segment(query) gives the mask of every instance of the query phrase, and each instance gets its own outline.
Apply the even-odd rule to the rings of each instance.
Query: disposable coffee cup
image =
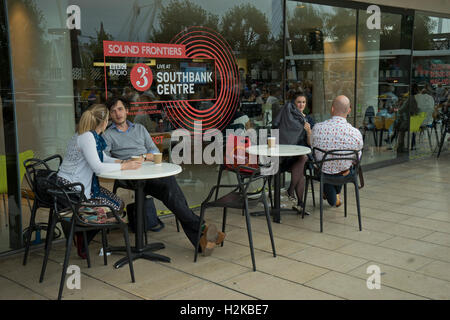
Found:
[[[131,159],[133,161],[140,161],[142,158],[142,156],[132,156]]]
[[[158,165],[159,164],[161,164],[162,160],[162,153],[154,153],[153,155],[153,159],[154,163]]]
[[[269,148],[271,148],[275,147],[276,141],[276,137],[268,137],[267,143]]]

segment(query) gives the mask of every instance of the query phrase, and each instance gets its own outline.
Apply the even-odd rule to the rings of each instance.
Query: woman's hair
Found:
[[[308,101],[308,99],[305,93],[303,92],[297,92],[293,94],[292,97],[292,102],[296,102],[294,101],[299,97],[305,97],[306,101]]]
[[[94,104],[85,111],[82,115],[80,121],[78,125],[77,133],[82,134],[88,131],[94,130],[103,122],[108,120],[109,116],[109,112],[105,105],[101,104]]]

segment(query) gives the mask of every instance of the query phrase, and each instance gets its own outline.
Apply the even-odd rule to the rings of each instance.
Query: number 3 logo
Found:
[[[151,70],[147,65],[143,63],[139,63],[134,66],[131,71],[130,75],[130,79],[133,86],[136,90],[141,91],[145,91],[149,89],[152,83],[153,79],[152,71]]]

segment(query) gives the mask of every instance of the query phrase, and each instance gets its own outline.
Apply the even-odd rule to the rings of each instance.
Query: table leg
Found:
[[[278,170],[274,177],[274,208],[272,209],[273,221],[277,223],[281,223],[280,210],[281,207],[280,202],[280,187],[281,189],[280,180],[280,170]]]
[[[135,191],[136,213],[136,225],[135,242],[135,246],[132,250],[132,255],[131,259],[134,260],[141,258],[149,260],[154,260],[166,262],[170,262],[170,258],[165,256],[153,253],[147,251],[154,251],[159,250],[165,248],[164,243],[153,243],[146,246],[144,244],[144,239],[143,221],[145,213],[144,212],[144,204],[145,198],[144,189],[145,181],[137,181],[137,187]],[[115,263],[114,266],[115,268],[119,268],[128,263],[128,258],[124,257]],[[118,251],[123,248],[121,247],[117,248],[111,248],[111,251]]]

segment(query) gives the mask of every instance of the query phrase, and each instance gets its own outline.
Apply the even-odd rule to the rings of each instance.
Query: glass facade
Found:
[[[225,107],[231,109],[236,108],[249,117],[248,128],[270,128],[272,119],[295,91],[305,91],[308,97],[307,111],[316,122],[329,119],[332,100],[338,95],[345,94],[352,103],[352,113],[348,121],[361,130],[365,138],[364,166],[379,166],[418,156],[429,155],[435,149],[440,128],[436,108],[447,102],[450,75],[450,19],[410,10],[382,7],[379,13],[366,10],[369,5],[345,1],[241,0],[172,0],[98,1],[8,0],[2,8],[2,70],[11,70],[11,77],[2,74],[0,109],[0,149],[1,191],[6,206],[1,203],[0,232],[0,252],[22,248],[21,233],[29,223],[21,207],[29,205],[21,197],[21,188],[27,188],[20,165],[28,157],[43,158],[57,153],[62,155],[83,111],[94,103],[103,103],[110,95],[126,95],[133,103],[129,119],[145,125],[157,145],[169,159],[171,147],[170,134],[179,124],[170,117],[171,111],[180,105],[200,113],[210,111],[231,88],[228,83],[228,76],[237,82],[239,99]],[[209,33],[220,36],[221,46],[230,49],[237,72],[231,77],[206,55],[188,59],[105,56],[104,41],[156,44],[168,44],[183,40],[194,28],[202,28],[201,38]],[[163,64],[172,72],[210,72],[212,81],[195,81],[193,92],[164,92],[155,81],[142,92],[131,85],[130,74],[137,63],[145,63],[155,76]],[[204,192],[217,181],[217,165],[183,164],[183,172],[177,178],[191,206],[199,204],[205,196]],[[192,43],[187,49],[196,50]],[[188,106],[178,101],[188,101]]]

